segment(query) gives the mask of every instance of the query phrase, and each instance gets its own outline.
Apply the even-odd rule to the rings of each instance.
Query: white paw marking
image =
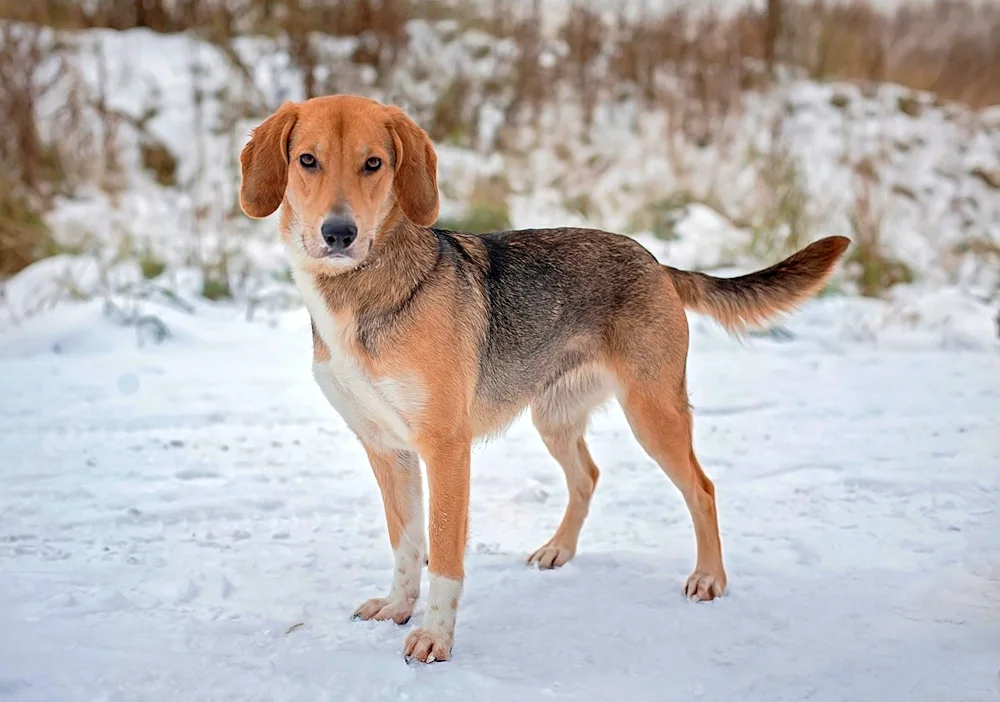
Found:
[[[453,643],[458,606],[463,587],[462,581],[430,574],[430,590],[423,625],[409,634],[404,643],[404,655],[407,659],[422,662],[444,661],[449,659]]]

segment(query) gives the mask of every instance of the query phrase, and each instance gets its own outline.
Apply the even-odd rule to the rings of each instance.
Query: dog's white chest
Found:
[[[329,349],[331,360],[314,362],[314,376],[325,396],[348,425],[367,445],[380,450],[412,450],[407,418],[418,409],[422,400],[419,386],[408,379],[374,378],[368,375],[350,349],[346,336],[349,332],[337,321],[309,280],[297,281],[318,333]]]
[[[380,450],[411,450],[409,427],[404,417],[407,405],[413,403],[407,388],[393,379],[385,378],[374,380],[368,377],[353,360],[342,355],[338,359],[338,352],[331,348],[332,360],[314,363],[314,376],[325,396],[353,431],[359,435],[366,444]]]

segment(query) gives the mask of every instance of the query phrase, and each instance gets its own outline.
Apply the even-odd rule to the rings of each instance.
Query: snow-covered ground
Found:
[[[683,600],[680,589],[693,563],[693,531],[681,497],[633,441],[614,405],[593,424],[589,441],[603,473],[577,560],[555,573],[528,569],[522,559],[556,528],[565,499],[561,473],[525,420],[475,453],[468,577],[452,663],[408,667],[399,654],[406,631],[419,623],[423,609],[405,626],[351,622],[353,607],[386,591],[392,566],[378,492],[362,452],[311,381],[308,318],[298,311],[247,324],[229,308],[201,307],[194,316],[164,310],[172,338],[137,346],[135,328],[112,325],[96,302],[64,306],[0,334],[0,697],[26,702],[286,700],[899,700],[937,702],[997,700],[1000,690],[1000,359],[985,328],[983,348],[962,351],[913,335],[909,347],[879,345],[831,334],[828,319],[846,317],[847,302],[825,297],[790,320],[791,339],[759,338],[741,346],[696,318],[690,367],[698,453],[716,485],[731,588],[726,598],[702,605]]]

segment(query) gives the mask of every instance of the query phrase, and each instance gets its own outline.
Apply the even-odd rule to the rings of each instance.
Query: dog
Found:
[[[712,600],[727,590],[712,481],[703,473],[692,448],[692,421],[685,380],[689,335],[685,309],[711,316],[735,334],[792,309],[821,290],[850,241],[842,236],[822,238],[768,269],[727,280],[663,265],[645,248],[627,236],[585,228],[521,230],[476,235],[433,228],[439,213],[436,152],[428,135],[400,109],[357,96],[333,95],[285,104],[253,130],[241,154],[240,208],[251,218],[265,218],[280,210],[278,227],[295,282],[312,320],[313,374],[324,395],[364,446],[382,496],[395,569],[387,597],[367,600],[354,613],[355,619],[408,622],[420,593],[422,568],[429,566],[429,595],[423,623],[406,637],[402,653],[408,661],[446,661],[452,654],[456,619],[463,588],[470,482],[470,453],[476,439],[499,435],[526,410],[567,481],[568,503],[559,528],[527,561],[544,569],[562,566],[573,557],[599,474],[583,437],[591,412],[616,396],[638,443],[679,489],[691,514],[696,538],[696,565],[683,590],[690,599]],[[420,460],[427,466],[429,529],[425,529]]]

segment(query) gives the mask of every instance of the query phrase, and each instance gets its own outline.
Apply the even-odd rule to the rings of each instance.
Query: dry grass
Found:
[[[19,32],[11,25],[4,25],[0,30],[0,80],[4,86],[0,99],[0,104],[6,117],[6,123],[0,134],[0,157],[5,165],[4,177],[14,179],[31,191],[36,191],[42,177],[40,170],[47,160],[35,120],[35,112],[38,92],[35,86],[36,75],[43,60],[46,48],[42,42],[40,28],[29,28]]]
[[[877,297],[893,285],[912,282],[914,273],[902,262],[895,259],[887,252],[883,238],[884,220],[884,207],[875,194],[875,177],[864,169],[856,169],[854,210],[850,216],[852,246],[847,263],[855,269],[855,278],[859,293],[867,297]]]
[[[683,7],[655,16],[632,19],[622,10],[610,26],[582,3],[573,3],[557,33],[567,48],[555,72],[589,100],[595,85],[630,84],[651,101],[658,95],[656,73],[665,68],[676,70],[702,95],[720,94],[719,82],[745,88],[758,83],[766,68],[780,63],[804,68],[813,78],[895,82],[976,107],[1000,104],[1000,4],[962,0],[938,0],[903,5],[893,13],[881,12],[869,0],[811,1],[769,0],[765,7],[753,6],[725,16],[708,11],[693,13]],[[362,37],[353,60],[374,66],[381,77],[389,72],[408,43],[404,24],[413,17],[449,18],[517,41],[520,59],[537,68],[540,19],[544,1],[493,0],[482,9],[427,0],[199,0],[94,0],[85,4],[74,0],[0,0],[0,17],[38,23],[59,28],[146,28],[163,33],[195,29],[223,43],[236,35],[253,33],[285,36],[290,53],[301,66],[315,67],[316,57],[308,36],[314,30],[332,35]],[[544,83],[519,70],[518,95],[531,105]],[[608,57],[608,71],[598,70],[599,57]]]
[[[0,128],[0,162],[3,166],[0,176],[0,275],[8,275],[26,266],[39,256],[47,233],[41,216],[48,193],[45,182],[59,179],[59,163],[54,161],[52,150],[43,143],[35,121],[35,109],[39,93],[36,78],[46,51],[39,28],[28,28],[19,32],[9,25],[0,28],[0,81],[4,87],[0,94],[0,110],[7,116]]]
[[[49,234],[40,214],[40,208],[29,200],[8,188],[0,192],[0,278],[15,273],[46,254]]]
[[[72,193],[81,183],[98,181],[103,185],[111,186],[117,162],[116,117],[105,105],[105,83],[101,81],[97,94],[90,94],[68,55],[37,25],[0,22],[0,111],[5,117],[0,125],[0,276],[10,275],[42,256],[57,251],[56,244],[50,237],[42,216],[56,195]],[[47,138],[39,130],[37,107],[46,100],[50,103]],[[93,133],[93,122],[85,117],[88,110],[100,116],[101,134]],[[60,97],[55,103],[50,99],[53,94]]]
[[[321,58],[312,42],[312,33],[319,31],[336,36],[353,36],[361,39],[352,61],[374,67],[381,82],[390,72],[407,43],[405,24],[412,17],[422,15],[429,3],[419,3],[412,0],[342,0],[335,2],[323,0],[96,0],[84,3],[77,0],[0,0],[0,18],[22,21],[63,29],[107,28],[119,30],[142,28],[164,33],[195,31],[225,47],[235,35],[262,34],[280,37],[294,63],[302,70],[306,96],[312,97],[323,92],[315,77]]]
[[[807,4],[789,4],[777,41],[777,60],[806,68],[811,76],[818,79],[832,78],[868,82],[893,82],[912,88],[936,93],[943,99],[962,102],[974,108],[1000,104],[1000,6],[994,3],[972,3],[961,0],[935,0],[929,3],[904,4],[893,14],[884,14],[866,0],[854,0],[844,3],[831,3],[815,0]]]

